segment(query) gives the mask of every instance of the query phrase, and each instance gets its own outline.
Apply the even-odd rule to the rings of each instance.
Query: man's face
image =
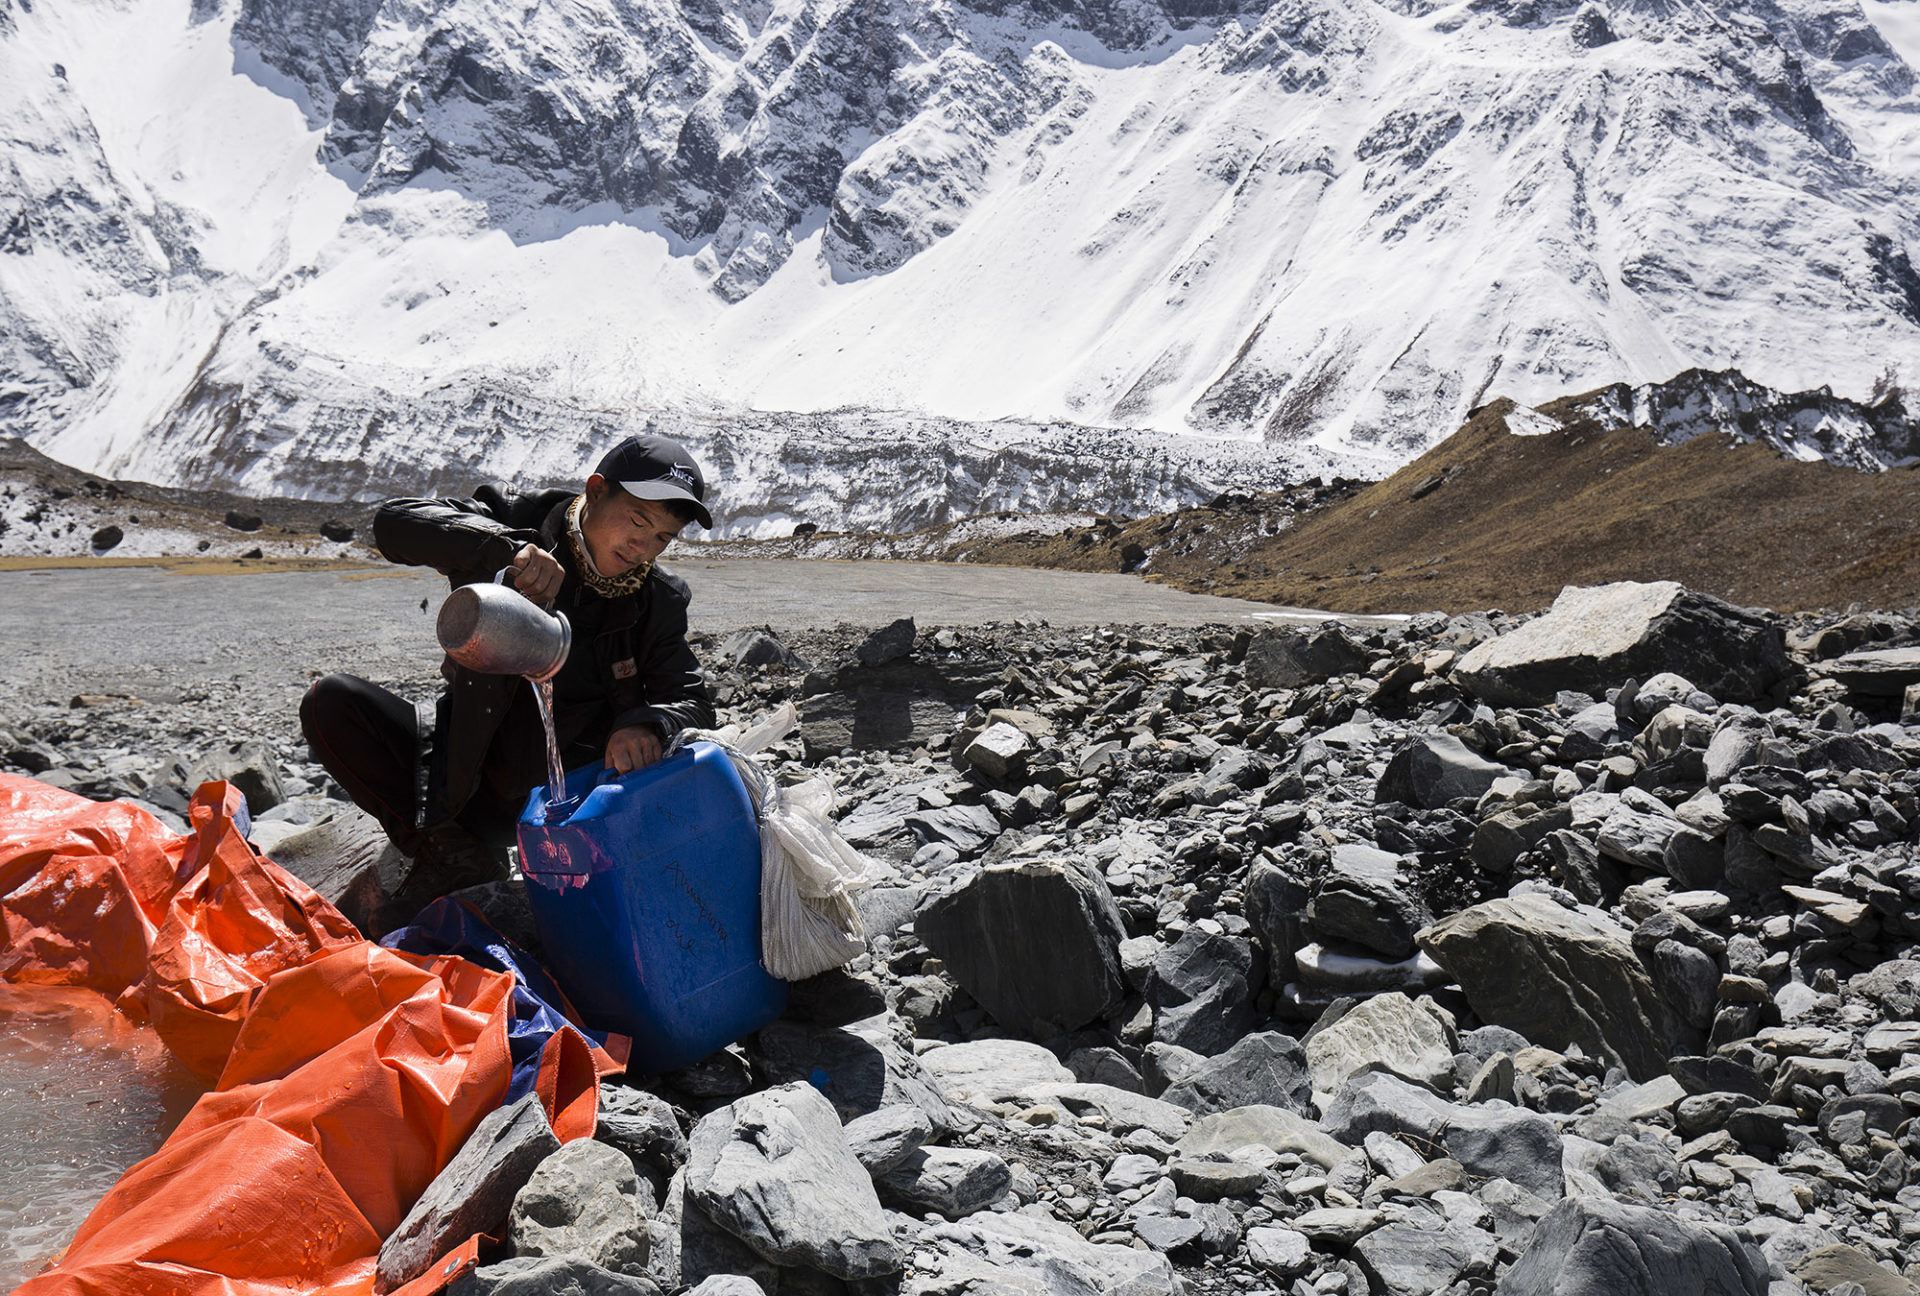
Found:
[[[595,473],[587,482],[587,505],[581,529],[589,554],[600,572],[608,576],[618,576],[657,558],[685,526],[663,502],[639,499]]]

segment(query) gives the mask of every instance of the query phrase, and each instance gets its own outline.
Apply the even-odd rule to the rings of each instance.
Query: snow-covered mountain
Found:
[[[688,433],[731,472],[723,505],[743,528],[870,514],[898,527],[984,507],[1157,508],[1298,473],[1392,468],[1497,394],[1536,405],[1569,392],[1735,366],[1762,387],[1861,396],[1888,371],[1920,378],[1920,0],[1456,0],[116,0],[0,0],[0,428],[89,470],[166,482],[336,496],[497,474],[564,480],[612,430],[651,424]]]
[[[1827,389],[1787,394],[1764,388],[1734,371],[1714,373],[1692,369],[1665,383],[1640,385],[1614,384],[1597,392],[1553,403],[1551,421],[1523,408],[1508,416],[1509,428],[1525,434],[1534,419],[1547,426],[1589,418],[1606,430],[1635,426],[1652,430],[1660,443],[1674,446],[1708,433],[1725,433],[1736,442],[1762,442],[1788,458],[1806,462],[1825,461],[1868,473],[1920,464],[1920,424],[1901,393],[1885,393],[1867,404],[1840,397]]]

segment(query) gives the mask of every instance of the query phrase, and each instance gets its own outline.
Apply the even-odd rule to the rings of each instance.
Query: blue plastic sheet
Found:
[[[486,968],[513,974],[513,1014],[508,1030],[513,1079],[504,1102],[510,1104],[534,1090],[544,1047],[557,1030],[572,1030],[604,1050],[609,1034],[585,1029],[570,1011],[567,999],[537,959],[494,929],[477,908],[449,897],[441,897],[422,910],[409,925],[390,934],[380,942],[383,946],[421,955],[455,954]]]

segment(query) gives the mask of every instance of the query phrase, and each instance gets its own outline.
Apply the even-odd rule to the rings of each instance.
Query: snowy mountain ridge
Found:
[[[1294,475],[1390,471],[1498,394],[1532,405],[1613,382],[1641,388],[1690,369],[1740,369],[1757,389],[1864,394],[1886,372],[1920,375],[1920,95],[1920,0],[1765,0],[1752,6],[1552,0],[1003,3],[989,0],[86,0],[0,6],[0,427],[79,467],[160,482],[336,497],[479,475],[570,475],[611,430],[681,428],[728,470],[739,529],[763,528],[832,504],[902,529],[981,508],[1050,506],[1145,511]],[[1840,447],[1840,457],[1895,463],[1905,451]]]

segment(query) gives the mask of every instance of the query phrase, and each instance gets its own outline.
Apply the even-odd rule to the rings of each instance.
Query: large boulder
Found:
[[[1292,1110],[1266,1105],[1253,1105],[1224,1111],[1201,1118],[1176,1144],[1177,1152],[1190,1156],[1230,1152],[1248,1145],[1261,1145],[1280,1153],[1294,1153],[1328,1170],[1345,1158],[1349,1150],[1320,1127],[1317,1122]]]
[[[397,890],[409,867],[408,859],[392,843],[375,819],[357,807],[346,806],[270,846],[266,853],[273,861],[309,885],[364,931],[369,930],[374,912]]]
[[[190,793],[204,782],[225,780],[245,794],[250,814],[258,815],[281,804],[287,799],[279,762],[271,746],[260,740],[242,740],[219,746],[205,753],[186,768],[182,782],[184,790]]]
[[[1305,914],[1311,893],[1306,882],[1294,873],[1259,860],[1249,870],[1243,883],[1245,914],[1267,955],[1269,985],[1283,986],[1298,974],[1296,952],[1313,940],[1306,925]]]
[[[897,1272],[902,1261],[868,1173],[849,1148],[833,1106],[811,1084],[795,1083],[745,1096],[705,1116],[691,1134],[686,1187],[689,1202],[771,1264],[814,1268],[846,1282]]]
[[[1330,1096],[1348,1076],[1377,1063],[1397,1074],[1430,1086],[1451,1085],[1455,1047],[1439,1020],[1401,993],[1387,993],[1366,1000],[1306,1041],[1305,1052],[1314,1091]]]
[[[1162,1100],[1202,1116],[1249,1106],[1273,1106],[1306,1115],[1312,1112],[1308,1057],[1298,1040],[1277,1032],[1260,1032],[1246,1036],[1217,1056],[1207,1058],[1179,1077],[1161,1095]]]
[[[921,1109],[937,1129],[951,1129],[953,1118],[935,1083],[895,1031],[899,1018],[884,1013],[837,1028],[780,1020],[763,1027],[756,1037],[759,1066],[768,1081],[778,1084],[823,1078],[826,1095],[844,1120],[906,1103]]]
[[[1764,1296],[1769,1291],[1768,1264],[1756,1245],[1723,1225],[1693,1223],[1662,1209],[1629,1205],[1601,1197],[1576,1197],[1561,1201],[1537,1224],[1530,1244],[1499,1284],[1496,1296],[1584,1296],[1603,1292],[1610,1296]]]
[[[1869,697],[1901,698],[1907,688],[1920,682],[1920,646],[1879,649],[1852,653],[1824,663],[1819,672],[1839,682],[1856,694]]]
[[[649,1236],[633,1164],[623,1152],[598,1141],[583,1139],[565,1145],[542,1161],[515,1198],[509,1216],[508,1240],[516,1257],[581,1257],[606,1270],[646,1277]]]
[[[1457,981],[1481,1020],[1517,1031],[1536,1044],[1559,1049],[1575,1043],[1588,1053],[1619,1062],[1638,1081],[1665,1074],[1670,1055],[1697,1052],[1697,1037],[1665,1002],[1633,948],[1629,931],[1597,909],[1570,910],[1543,896],[1528,895],[1487,901],[1445,918],[1420,933],[1420,945]]]
[[[1323,938],[1348,941],[1391,961],[1407,959],[1416,952],[1415,936],[1432,918],[1424,901],[1409,885],[1404,857],[1360,843],[1344,843],[1333,847],[1328,867],[1312,887],[1306,918],[1315,932]]]
[[[1760,700],[1789,670],[1782,627],[1769,618],[1668,581],[1564,588],[1549,612],[1469,651],[1454,667],[1452,679],[1480,698],[1498,705],[1546,705],[1562,690],[1593,694],[1630,678],[1645,679],[1660,673],[1676,673],[1722,702]]]
[[[1040,1087],[1075,1083],[1075,1077],[1048,1049],[1034,1043],[1009,1039],[986,1039],[931,1048],[919,1058],[920,1064],[950,1102],[977,1104],[1024,1099]]]
[[[1153,1039],[1210,1055],[1226,1050],[1259,1023],[1254,999],[1264,983],[1265,961],[1255,963],[1252,942],[1239,937],[1210,934],[1194,926],[1171,945],[1163,947],[1155,958],[1144,993],[1153,1008]]]
[[[1022,1035],[1045,1038],[1073,1030],[1097,1018],[1126,994],[1117,948],[1126,937],[1122,917],[1103,879],[1065,861],[1040,859],[990,866],[924,904],[916,917],[916,932],[927,947],[944,960],[951,977],[1003,1026]]]
[[[1457,799],[1479,800],[1500,777],[1513,775],[1515,771],[1478,755],[1450,733],[1412,738],[1395,752],[1376,784],[1375,800],[1382,803],[1394,802],[1426,809],[1439,808]]]
[[[1311,629],[1268,627],[1256,633],[1248,645],[1244,665],[1248,686],[1258,689],[1294,688],[1324,681],[1335,676],[1367,671],[1372,655],[1338,623],[1328,622]]]
[[[801,739],[809,761],[846,750],[909,749],[951,736],[955,715],[966,710],[980,692],[996,684],[1006,668],[1004,662],[953,657],[936,661],[914,656],[808,674],[803,683]]]

